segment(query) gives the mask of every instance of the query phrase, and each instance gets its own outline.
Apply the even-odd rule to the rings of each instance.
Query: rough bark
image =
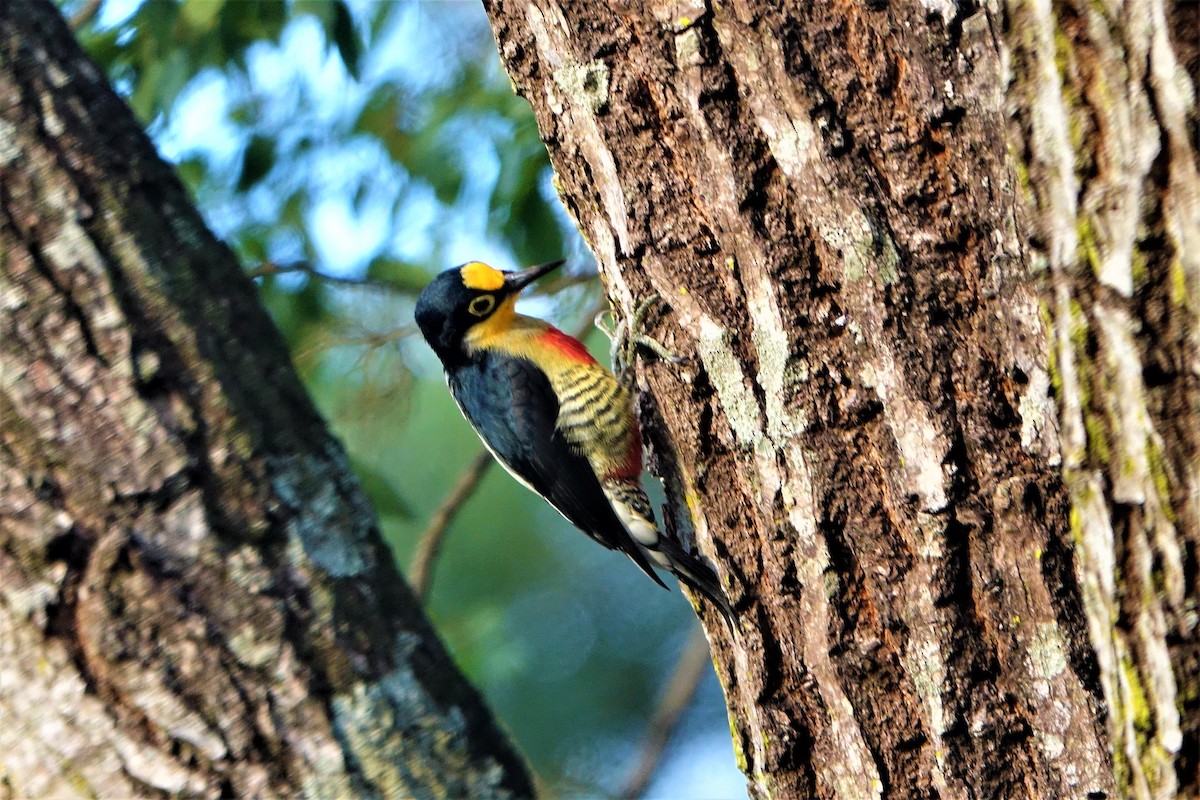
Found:
[[[742,618],[741,634],[731,638],[712,609],[701,608],[726,696],[738,756],[755,797],[1167,797],[1200,791],[1196,770],[1198,693],[1196,643],[1200,268],[1195,95],[1196,31],[1171,30],[1164,17],[1190,13],[1160,2],[960,4],[934,2],[794,3],[671,1],[642,4],[487,0],[499,49],[518,90],[530,101],[552,158],[562,196],[597,258],[615,306],[628,317],[652,295],[662,299],[645,328],[691,363],[642,365],[643,419],[669,497],[668,522],[714,561]]]
[[[1200,642],[1196,616],[1200,522],[1200,188],[1196,96],[1200,31],[1194,3],[1131,2],[1122,6],[1079,2],[1048,9],[1016,3],[1010,6],[1010,50],[1014,80],[1009,90],[1010,142],[1019,159],[1037,270],[1043,271],[1044,302],[1053,320],[1053,377],[1059,398],[1064,472],[1072,499],[1071,529],[1117,769],[1125,795],[1141,798],[1167,798],[1200,794]]]
[[[94,65],[79,51],[53,5],[33,0],[9,0],[0,6],[0,763],[0,797],[398,797],[519,797],[533,794],[525,767],[427,625],[397,571],[358,483],[292,370],[286,348],[231,253],[208,232],[174,176]]]

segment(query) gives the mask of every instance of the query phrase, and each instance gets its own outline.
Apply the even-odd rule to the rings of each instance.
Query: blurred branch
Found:
[[[405,295],[412,295],[411,291],[407,288],[385,281],[368,278],[359,278],[335,275],[322,272],[307,262],[296,262],[285,264],[279,264],[266,260],[259,267],[247,270],[247,276],[255,278],[287,274],[304,274],[321,281],[333,284],[359,287]]]
[[[69,21],[69,26],[73,32],[77,32],[93,20],[102,6],[102,0],[88,0]]]
[[[431,584],[434,563],[439,553],[450,523],[463,505],[471,496],[494,459],[488,451],[484,450],[478,454],[460,475],[454,486],[434,515],[420,538],[410,567],[409,582],[418,600],[423,603],[427,597]]]
[[[694,694],[710,663],[710,652],[708,643],[701,629],[697,628],[693,633],[669,680],[665,691],[649,723],[636,767],[629,773],[618,796],[622,800],[635,800],[643,795],[659,767],[670,739],[683,713],[690,704]]]
[[[341,276],[322,272],[309,263],[304,261],[281,264],[265,260],[260,266],[246,271],[250,278],[256,278],[287,274],[303,274],[324,282],[389,292],[402,295],[412,295],[416,293],[412,286],[394,283],[387,280]],[[534,291],[540,295],[552,295],[575,286],[598,283],[598,272],[563,275],[541,281]]]
[[[367,352],[385,347],[399,342],[413,335],[417,330],[414,325],[406,325],[387,331],[359,330],[353,333],[328,333],[316,339],[302,349],[297,349],[292,359],[298,364],[311,364],[314,359],[321,354],[338,347],[358,347]]]
[[[553,277],[539,281],[536,285],[537,294],[552,295],[571,287],[599,283],[599,274],[595,272],[585,272],[587,273],[557,274]]]

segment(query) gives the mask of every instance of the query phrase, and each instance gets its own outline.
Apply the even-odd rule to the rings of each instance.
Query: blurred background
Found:
[[[605,360],[609,342],[590,325],[604,301],[590,256],[557,199],[549,163],[528,105],[513,94],[479,2],[372,2],[212,0],[59,0],[78,37],[139,115],[162,155],[174,164],[211,227],[237,254],[290,345],[297,368],[327,419],[344,442],[381,518],[384,535],[406,575],[430,522],[482,448],[452,403],[435,359],[411,326],[414,298],[433,273],[472,259],[511,269],[567,256],[565,272],[523,306],[570,332],[590,331],[586,341]],[[650,720],[698,625],[684,597],[658,589],[624,558],[592,543],[500,470],[488,467],[447,526],[427,597],[427,612],[456,657],[532,764],[547,798],[617,797],[638,763]],[[703,679],[682,715],[644,797],[721,800],[747,796],[735,763],[724,706],[710,663],[703,662]]]

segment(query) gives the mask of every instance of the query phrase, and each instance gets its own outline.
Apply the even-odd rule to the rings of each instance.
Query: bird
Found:
[[[415,323],[443,366],[448,387],[462,414],[500,465],[522,485],[539,495],[576,527],[606,548],[622,552],[658,585],[668,588],[653,567],[664,568],[719,609],[731,629],[736,631],[735,614],[712,568],[658,528],[649,500],[642,487],[642,439],[629,388],[591,355],[583,343],[541,319],[517,313],[514,306],[522,290],[564,263],[561,259],[518,271],[501,271],[477,260],[440,272],[420,293],[414,311]]]

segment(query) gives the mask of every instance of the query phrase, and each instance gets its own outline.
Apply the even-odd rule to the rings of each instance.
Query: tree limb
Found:
[[[0,8],[0,419],[0,787],[17,796],[411,796],[530,797],[534,788],[521,759],[434,634],[399,574],[348,460],[292,371],[286,345],[228,247],[212,237],[180,183],[100,72],[80,51],[55,7],[40,0],[7,0]]]
[[[644,794],[660,765],[668,744],[683,714],[691,703],[696,690],[711,665],[711,656],[709,644],[702,630],[695,628],[668,681],[664,692],[648,724],[635,766],[627,776],[618,795],[623,800],[635,800]]]
[[[451,522],[461,508],[471,496],[494,459],[488,451],[484,450],[477,454],[459,476],[454,485],[430,520],[420,537],[409,569],[409,582],[414,594],[420,602],[426,602],[432,582],[434,565]]]

